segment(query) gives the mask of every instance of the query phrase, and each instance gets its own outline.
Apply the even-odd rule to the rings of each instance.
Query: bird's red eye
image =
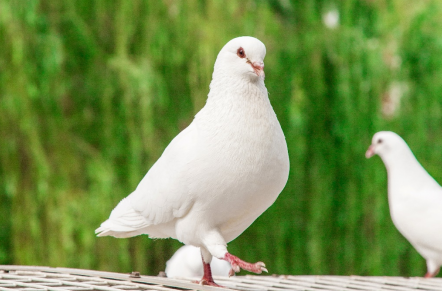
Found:
[[[240,58],[245,58],[246,56],[244,49],[241,47],[239,49],[238,47],[237,54]]]

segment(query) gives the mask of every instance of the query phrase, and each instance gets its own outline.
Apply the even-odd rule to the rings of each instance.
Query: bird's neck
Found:
[[[211,140],[215,140],[224,138],[228,138],[232,143],[237,141],[253,143],[258,141],[262,142],[263,139],[272,140],[273,135],[278,134],[283,135],[278,121],[269,100],[267,92],[263,80],[254,80],[255,82],[245,79],[236,79],[227,77],[219,78],[219,76],[214,76],[210,88],[210,92],[205,106],[196,116],[194,121],[199,130],[200,134],[206,136]]]
[[[415,157],[411,150],[403,148],[403,149],[397,150],[393,153],[381,157],[387,169],[387,173],[404,172],[413,172],[422,167]]]
[[[273,112],[268,96],[267,90],[262,79],[252,76],[244,76],[241,78],[236,78],[232,76],[220,74],[214,75],[210,86],[210,90],[207,101],[205,106],[198,115],[211,115],[214,119],[218,116],[226,116],[232,114],[241,114],[244,116],[252,117],[253,115],[262,114],[265,112]],[[208,116],[205,116],[209,119],[213,119]]]
[[[218,156],[223,157],[223,162],[228,160],[244,170],[248,164],[253,164],[254,171],[268,162],[268,157],[272,157],[275,151],[287,151],[284,135],[269,100],[263,80],[256,80],[252,82],[246,79],[237,79],[226,77],[224,78],[214,78],[210,86],[210,92],[205,106],[196,116],[193,123],[198,130],[200,141],[218,152]]]
[[[389,193],[395,193],[398,195],[411,195],[418,192],[418,189],[422,190],[423,187],[428,188],[440,187],[438,183],[432,178],[422,166],[409,149],[404,149],[401,151],[397,152],[395,156],[391,155],[383,158],[384,163],[386,166],[388,177],[388,181]],[[390,197],[388,198],[392,199],[395,197]]]

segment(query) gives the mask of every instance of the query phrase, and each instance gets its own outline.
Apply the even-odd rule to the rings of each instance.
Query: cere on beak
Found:
[[[265,78],[264,67],[264,63],[261,61],[257,62],[253,62],[253,63],[248,60],[248,62],[252,67],[256,75],[263,78],[263,79]]]

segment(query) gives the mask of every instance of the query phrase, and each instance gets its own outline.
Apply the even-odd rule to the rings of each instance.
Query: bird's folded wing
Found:
[[[400,224],[396,226],[406,238],[417,248],[420,246],[424,246],[429,249],[437,249],[442,252],[442,231],[441,227],[442,217],[442,189],[438,184],[434,187],[426,188],[426,189],[418,192],[407,200],[401,201],[401,205],[394,207],[400,207],[401,211],[396,214],[395,220]]]
[[[127,237],[140,234],[148,227],[168,222],[176,218],[184,216],[192,206],[194,199],[188,192],[189,174],[191,175],[191,169],[188,168],[194,156],[197,134],[191,123],[189,127],[184,130],[171,142],[162,155],[145,176],[139,184],[136,190],[118,204],[112,212],[108,220],[106,220],[95,232],[100,236],[110,235],[118,237]]]
[[[174,138],[165,150],[162,155],[141,181],[136,189],[128,198],[134,211],[143,217],[148,224],[153,225],[164,223],[183,216],[187,213],[193,204],[194,199],[188,188],[192,171],[191,165],[194,160],[198,145],[196,129],[191,125]]]

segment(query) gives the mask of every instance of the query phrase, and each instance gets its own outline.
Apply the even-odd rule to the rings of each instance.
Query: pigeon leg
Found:
[[[224,287],[215,283],[212,276],[211,268],[210,263],[206,263],[204,260],[204,258],[202,258],[203,266],[204,273],[202,279],[199,281],[197,281],[193,282],[198,284],[205,285],[206,285],[218,287]]]
[[[239,272],[241,268],[242,269],[258,274],[260,274],[264,271],[267,272],[269,271],[265,268],[265,264],[262,262],[258,262],[253,264],[251,263],[246,262],[231,254],[227,252],[224,257],[223,259],[227,261],[231,264],[232,268],[233,269],[229,272],[229,276],[233,275],[235,272]]]
[[[440,268],[439,268],[433,273],[428,272],[425,274],[425,278],[432,278],[436,276],[439,272]]]

